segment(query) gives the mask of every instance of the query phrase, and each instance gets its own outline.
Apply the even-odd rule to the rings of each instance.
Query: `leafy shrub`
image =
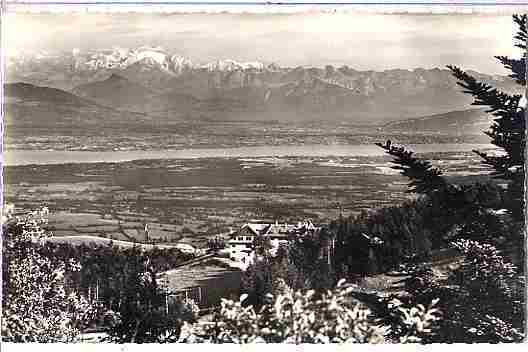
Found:
[[[522,340],[524,333],[523,329],[524,317],[524,278],[514,265],[505,261],[496,248],[490,245],[468,240],[459,240],[453,244],[465,256],[460,266],[451,272],[445,277],[437,276],[429,267],[420,267],[415,269],[406,284],[406,289],[411,295],[411,300],[415,303],[427,302],[433,297],[441,298],[439,306],[444,314],[444,318],[440,325],[440,333],[433,338],[431,342],[514,342]]]
[[[222,300],[220,312],[215,315],[212,322],[206,325],[185,325],[180,338],[180,342],[235,343],[346,343],[418,342],[427,335],[432,333],[432,328],[438,318],[438,312],[433,306],[405,308],[400,305],[392,311],[400,318],[394,326],[384,326],[379,323],[377,318],[373,316],[370,310],[350,299],[351,288],[346,288],[342,279],[335,289],[325,292],[317,298],[314,290],[306,292],[289,290],[275,297],[269,294],[270,303],[264,305],[257,311],[252,305],[244,307],[243,303],[247,296],[243,295],[239,301]],[[395,339],[386,339],[390,331],[401,332]]]
[[[200,312],[200,309],[196,302],[192,299],[186,299],[181,302],[180,314],[184,317],[186,321],[196,321]]]
[[[46,223],[45,215],[48,211],[44,210],[40,212],[33,212],[26,216],[14,218],[9,216],[2,225],[3,242],[2,261],[2,324],[1,331],[3,340],[11,342],[70,342],[79,340],[81,329],[90,322],[95,319],[96,309],[75,291],[67,288],[64,275],[68,271],[76,271],[80,269],[79,263],[73,260],[62,261],[49,259],[39,253],[40,240],[49,235],[41,226]]]
[[[388,305],[388,309],[392,318],[396,323],[391,333],[391,336],[398,337],[400,343],[416,343],[421,342],[433,335],[433,327],[435,327],[435,322],[440,319],[440,312],[438,309],[434,308],[439,301],[439,299],[433,299],[430,305],[426,307],[422,304],[418,304],[410,309],[405,307],[401,301],[397,299],[392,299]]]

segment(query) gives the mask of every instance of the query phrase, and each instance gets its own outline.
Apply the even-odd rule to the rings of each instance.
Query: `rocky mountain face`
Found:
[[[448,70],[439,69],[391,70],[380,72],[355,70],[347,66],[316,68],[301,67],[291,68],[257,62],[242,63],[231,60],[222,60],[198,65],[181,56],[168,53],[159,48],[142,47],[134,50],[124,49],[82,53],[76,50],[69,54],[55,55],[27,56],[9,62],[6,69],[8,82],[20,81],[68,90],[81,97],[109,107],[173,119],[183,118],[200,119],[305,121],[317,120],[368,123],[381,123],[469,109],[472,98],[462,93]],[[515,83],[507,77],[487,75],[471,72],[479,79],[490,83],[503,90],[511,92],[517,89]]]

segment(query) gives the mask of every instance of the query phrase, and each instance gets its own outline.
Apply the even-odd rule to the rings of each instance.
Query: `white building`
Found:
[[[253,260],[254,243],[256,236],[262,236],[270,240],[272,247],[270,251],[273,256],[281,244],[287,244],[289,236],[301,236],[320,230],[310,221],[304,221],[296,224],[296,225],[284,223],[284,224],[275,223],[253,222],[244,224],[239,230],[232,233],[231,238],[227,243],[227,248],[231,259],[239,262],[246,263]]]

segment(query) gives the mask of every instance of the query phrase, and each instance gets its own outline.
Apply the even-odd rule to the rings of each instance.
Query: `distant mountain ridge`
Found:
[[[199,64],[179,55],[169,53],[158,47],[142,47],[135,49],[118,48],[110,50],[84,52],[76,51],[67,54],[55,55],[27,56],[7,62],[7,81],[18,81],[68,90],[79,96],[109,107],[157,115],[163,114],[165,119],[249,120],[264,121],[268,120],[291,121],[344,121],[375,124],[469,109],[472,99],[461,92],[449,70],[443,69],[386,70],[381,72],[356,70],[347,66],[336,67],[328,65],[323,68],[309,67],[299,67],[291,68],[259,62],[240,62],[229,59]],[[477,79],[485,81],[507,92],[517,91],[519,87],[508,77],[471,72]]]
[[[460,111],[454,111],[447,113],[421,117],[392,122],[386,124],[381,128],[386,131],[394,132],[447,134],[454,135],[482,135],[484,130],[488,130],[493,119],[493,117],[485,112],[487,110],[483,108],[479,109],[471,109]]]
[[[92,103],[77,96],[59,89],[47,87],[39,87],[23,82],[17,82],[19,83],[7,84],[4,87],[4,96],[6,103],[11,103],[15,101],[26,102],[26,103],[34,101],[40,102],[43,101],[47,101],[58,104],[78,106],[87,105],[91,105]]]
[[[4,105],[5,111],[4,122],[7,127],[14,125],[21,126],[51,128],[55,126],[70,126],[74,128],[80,128],[84,125],[102,125],[109,123],[139,122],[146,120],[143,115],[120,111],[77,96],[73,94],[56,88],[42,87],[26,83],[4,84]]]
[[[5,84],[5,100],[6,114],[5,122],[7,126],[15,125],[19,126],[50,127],[56,125],[80,128],[84,125],[127,124],[150,122],[178,122],[174,119],[164,120],[161,115],[157,116],[155,111],[150,117],[144,114],[118,110],[103,106],[95,102],[55,88],[41,87],[25,83]],[[386,123],[378,126],[378,131],[393,133],[411,133],[442,134],[454,136],[469,135],[482,135],[483,131],[488,129],[492,120],[489,114],[485,114],[485,108],[463,110],[408,119]],[[223,104],[230,103],[222,100],[201,101],[188,96],[176,95],[160,96],[156,99],[164,99],[171,102],[176,110],[181,110],[182,104],[187,104],[189,111],[195,106],[203,110],[209,109],[215,111],[221,110]],[[107,79],[112,83],[123,84],[128,87],[128,79],[112,76]],[[110,90],[104,93],[111,95]]]
[[[156,94],[149,89],[116,74],[112,74],[105,81],[98,81],[81,85],[71,91],[78,96],[95,101],[104,105],[125,110],[138,111],[148,110],[147,106],[151,104],[155,98]]]

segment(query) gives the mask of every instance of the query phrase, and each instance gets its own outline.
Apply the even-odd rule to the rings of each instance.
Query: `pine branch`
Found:
[[[526,62],[524,57],[520,59],[512,59],[505,56],[496,56],[495,58],[499,60],[503,65],[507,69],[513,72],[509,77],[515,79],[516,82],[521,85],[526,85]]]
[[[503,174],[507,172],[508,172],[508,168],[510,167],[509,158],[506,156],[498,156],[487,154],[489,153],[482,152],[478,150],[473,150],[474,153],[478,155],[483,159],[482,162],[496,169],[496,174]]]
[[[495,117],[493,122],[486,134],[491,138],[491,143],[503,149],[505,153],[497,155],[479,151],[473,151],[481,157],[483,163],[494,168],[493,176],[509,181],[507,190],[508,198],[506,205],[515,219],[524,222],[524,191],[526,132],[525,107],[518,106],[522,96],[503,93],[487,84],[480,82],[455,66],[447,66],[458,80],[458,84],[465,89],[464,92],[471,94],[475,99],[472,105],[485,105],[490,108],[486,111]],[[522,59],[511,59],[505,56],[496,57],[506,68],[512,71],[511,77],[518,83],[526,87],[526,62],[527,56],[524,52]],[[515,46],[526,51],[528,38],[528,15],[513,15],[513,20],[518,26],[518,31],[514,38]]]
[[[519,28],[517,33],[514,39],[518,40],[518,43],[515,44],[515,46],[522,49],[526,49],[526,45],[528,38],[528,16],[525,14],[522,15],[514,14],[513,17],[514,22],[517,24]]]
[[[475,99],[472,105],[490,106],[486,112],[491,113],[495,116],[502,116],[506,114],[514,113],[518,110],[519,102],[522,96],[517,94],[512,95],[502,92],[486,83],[477,81],[475,78],[459,68],[455,66],[448,65],[447,67],[452,71],[454,77],[458,79],[458,85],[465,89],[463,92],[472,95]]]
[[[487,112],[496,117],[486,134],[491,138],[491,143],[503,149],[506,153],[505,155],[497,156],[482,152],[475,151],[483,160],[484,164],[491,166],[495,169],[494,175],[506,179],[511,179],[518,171],[519,167],[524,166],[525,130],[525,108],[519,107],[520,95],[511,95],[501,92],[485,83],[479,82],[473,77],[456,67],[452,66],[447,66],[451,70],[456,78],[460,80],[459,85],[466,89],[464,92],[473,95],[475,98],[473,105],[485,105],[489,106]],[[512,63],[512,68],[515,76],[520,78],[521,72],[518,67],[520,61],[524,62],[524,58],[515,64],[512,60],[502,57],[499,60]]]
[[[387,153],[396,158],[392,161],[397,165],[392,167],[394,169],[401,170],[402,174],[410,179],[409,188],[410,186],[409,192],[414,192],[424,194],[430,194],[442,189],[446,186],[446,182],[442,176],[442,172],[438,168],[433,168],[430,162],[425,160],[422,160],[413,156],[413,152],[405,150],[405,148],[391,145],[391,141],[389,139],[385,144],[379,143],[375,144],[384,149]]]

